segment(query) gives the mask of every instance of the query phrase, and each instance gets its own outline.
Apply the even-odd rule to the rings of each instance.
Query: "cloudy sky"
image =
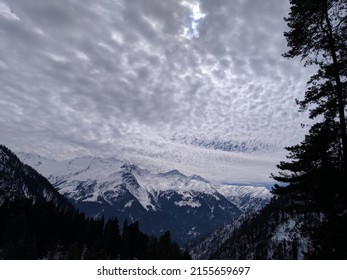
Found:
[[[286,156],[283,147],[302,141],[305,130],[300,128],[300,123],[307,123],[306,116],[298,113],[294,98],[302,98],[309,73],[299,61],[283,59],[280,55],[287,50],[283,35],[286,25],[283,19],[289,11],[289,0],[97,0],[0,0],[0,141],[15,151],[35,152],[51,158],[64,159],[80,155],[115,156],[152,169],[163,171],[176,168],[188,174],[197,173],[215,182],[267,182],[277,163]]]

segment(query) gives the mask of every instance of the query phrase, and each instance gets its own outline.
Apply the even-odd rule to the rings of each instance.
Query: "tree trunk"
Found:
[[[341,81],[340,75],[340,71],[337,58],[336,51],[336,43],[333,34],[331,23],[329,18],[327,6],[327,2],[325,0],[324,12],[328,30],[326,32],[328,39],[330,52],[333,60],[333,69],[334,77],[336,85],[336,89],[338,104],[339,118],[340,130],[342,142],[343,161],[344,181],[347,184],[347,135],[346,128],[345,105],[345,98]]]

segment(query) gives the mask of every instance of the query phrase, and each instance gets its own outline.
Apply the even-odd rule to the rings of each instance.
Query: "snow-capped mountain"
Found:
[[[39,174],[36,170],[29,166],[22,163],[14,153],[4,146],[0,145],[0,206],[6,199],[12,201],[19,199],[28,199],[33,201],[50,202],[59,208],[72,208],[72,205],[62,196],[56,190],[45,177]]]
[[[242,211],[243,213],[247,213],[256,212],[263,208],[270,200],[272,196],[268,189],[264,187],[247,186],[247,185],[243,186],[235,185],[229,186],[231,185],[220,185],[217,190],[222,194],[231,202],[238,206]]]
[[[198,175],[187,176],[176,170],[156,174],[132,164],[126,163],[114,158],[99,158],[87,156],[64,161],[55,161],[36,155],[20,153],[19,157],[28,164],[34,167],[47,178],[60,193],[70,199],[78,209],[84,212],[89,216],[117,216],[120,221],[127,219],[131,221],[139,220],[142,231],[157,235],[169,229],[174,239],[182,244],[210,233],[226,224],[230,224],[242,214],[253,208],[258,210],[269,201],[271,195],[266,188],[249,186],[245,187],[221,185],[214,185]]]

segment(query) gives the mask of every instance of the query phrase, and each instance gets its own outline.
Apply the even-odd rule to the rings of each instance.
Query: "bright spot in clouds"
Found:
[[[182,5],[189,8],[191,12],[190,19],[191,17],[190,27],[184,29],[184,33],[183,36],[187,38],[195,38],[199,37],[199,28],[200,20],[201,20],[207,15],[203,13],[202,13],[200,9],[200,5],[199,2],[195,1],[191,2],[184,1],[183,0]]]

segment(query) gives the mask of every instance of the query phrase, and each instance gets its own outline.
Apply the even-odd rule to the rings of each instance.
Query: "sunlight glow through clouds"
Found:
[[[206,14],[202,13],[200,9],[200,5],[199,2],[194,1],[194,2],[183,1],[182,4],[183,6],[187,7],[191,10],[191,14],[190,18],[191,18],[190,26],[189,28],[185,27],[183,36],[190,39],[195,37],[196,38],[200,37],[199,36],[199,21],[205,18]]]

